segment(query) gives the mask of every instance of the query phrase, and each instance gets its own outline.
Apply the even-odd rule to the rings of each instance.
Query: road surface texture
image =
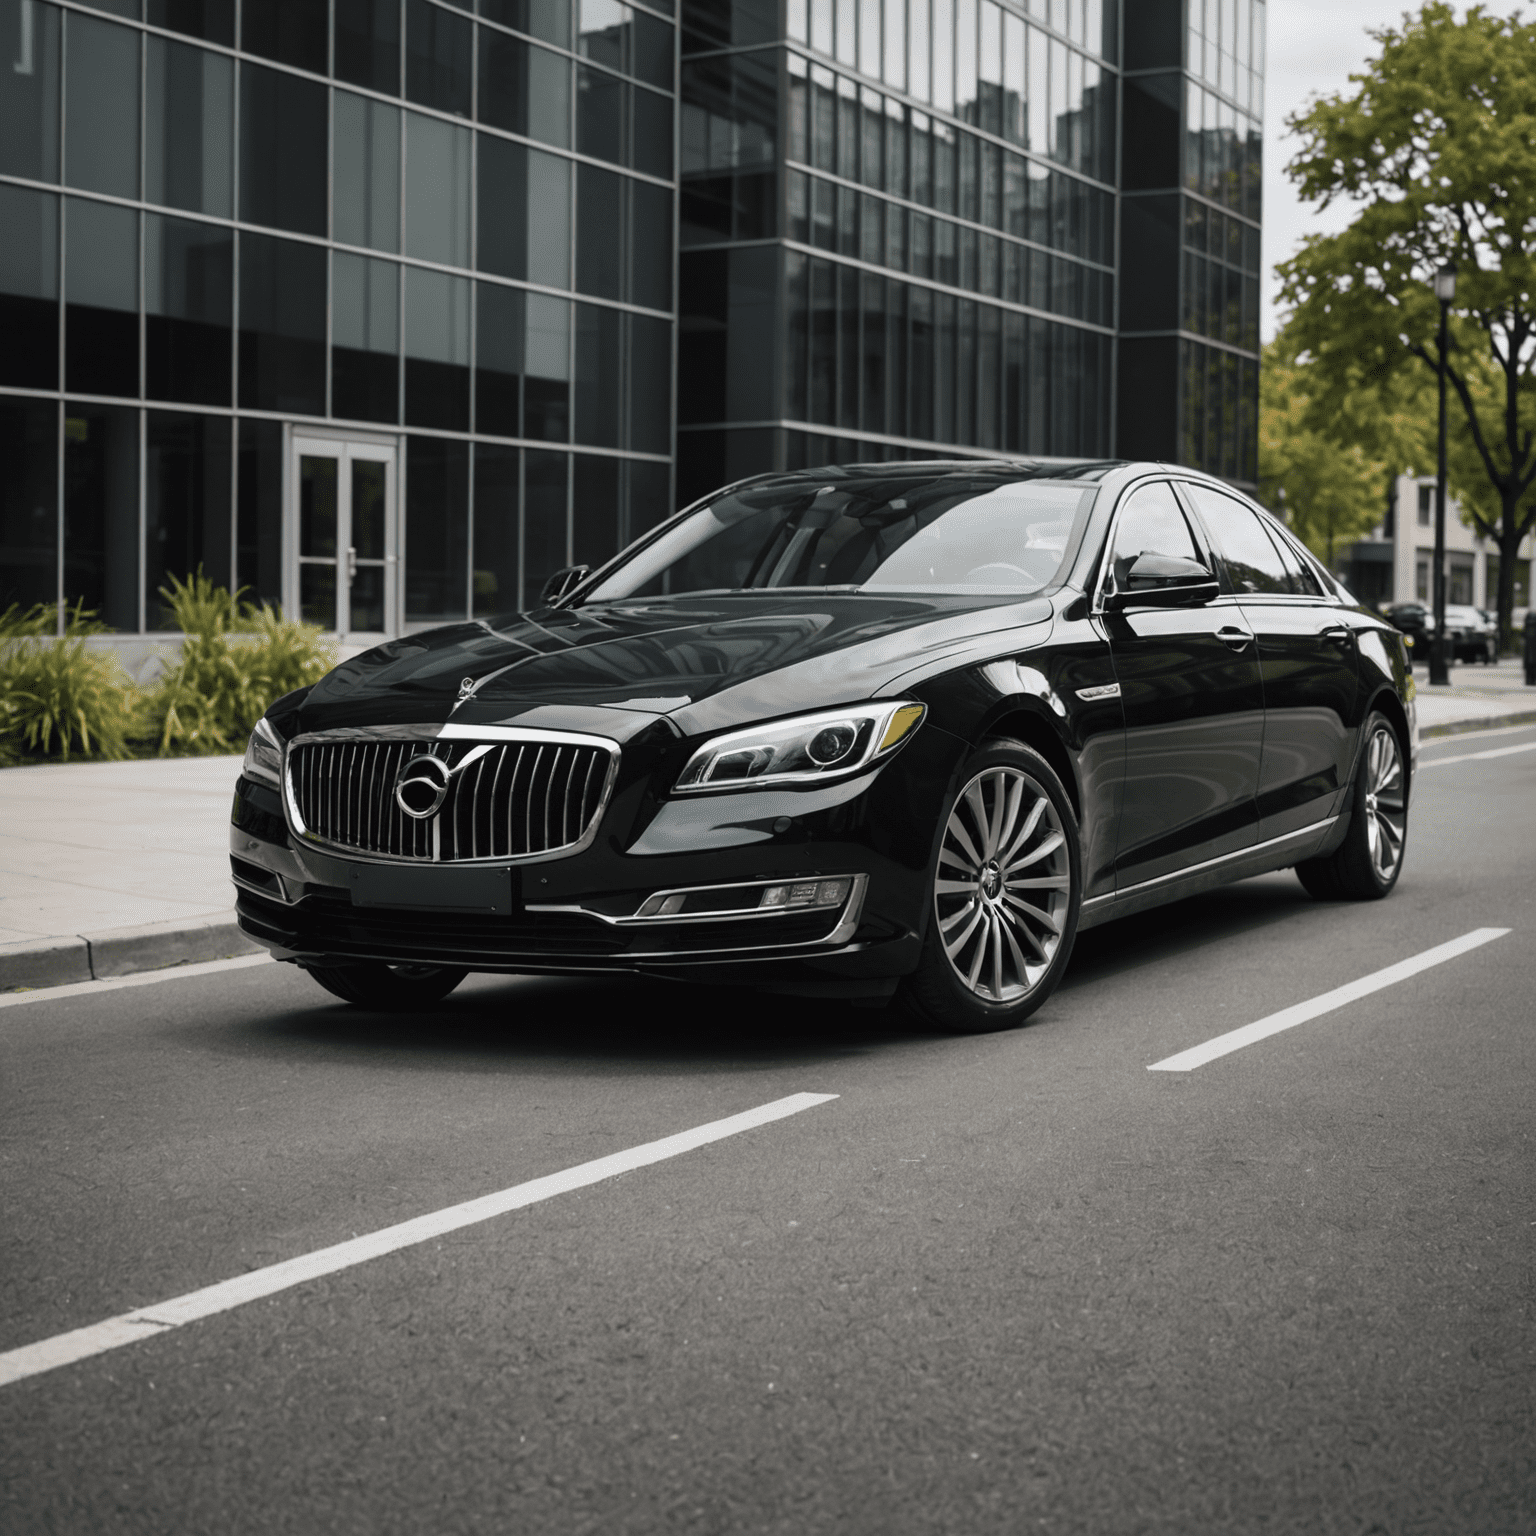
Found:
[[[1536,1143],[1536,730],[1447,739],[1426,750],[1400,888],[1378,905],[1317,904],[1285,873],[1085,934],[1063,989],[1026,1030],[991,1037],[935,1038],[892,1014],[656,983],[473,978],[433,1015],[381,1017],[346,1008],[290,968],[250,960],[134,985],[89,983],[0,1008],[0,1380],[0,1530],[30,1532],[774,1532],[1528,1532],[1536,1528]],[[466,1223],[174,1327],[141,1320],[54,1369],[26,1347],[565,1170],[800,1094],[836,1096],[685,1151]],[[1484,928],[1510,932],[1189,1071],[1147,1070],[1171,1056]]]

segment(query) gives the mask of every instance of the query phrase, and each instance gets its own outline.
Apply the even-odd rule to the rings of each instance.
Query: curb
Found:
[[[240,931],[232,912],[194,921],[179,920],[72,935],[0,943],[0,992],[71,984],[258,952],[262,949]]]
[[[1420,726],[1420,740],[1451,736],[1490,729],[1495,729],[1536,723],[1536,709],[1508,714],[1448,722],[1432,726]]]

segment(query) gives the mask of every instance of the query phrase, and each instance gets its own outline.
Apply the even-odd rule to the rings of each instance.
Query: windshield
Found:
[[[1090,507],[1097,488],[1080,480],[1024,478],[1016,471],[937,472],[905,465],[900,472],[857,475],[826,484],[826,472],[749,485],[691,514],[621,561],[582,600],[592,601],[792,588],[974,595],[1028,595],[1057,580],[1075,525]]]

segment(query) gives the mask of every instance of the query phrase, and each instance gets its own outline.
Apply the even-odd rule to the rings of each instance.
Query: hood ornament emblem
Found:
[[[469,697],[474,691],[476,684],[474,679],[466,677],[461,680],[458,696],[458,702],[461,703]]]

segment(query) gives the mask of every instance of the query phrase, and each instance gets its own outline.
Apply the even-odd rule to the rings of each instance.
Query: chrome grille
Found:
[[[559,852],[583,841],[601,810],[613,753],[604,747],[532,740],[513,742],[366,739],[298,742],[288,752],[288,779],[291,801],[305,835],[335,845],[387,857],[433,861],[515,858]],[[422,821],[406,815],[395,799],[395,786],[402,769],[416,757],[434,756],[452,772],[438,813]]]

